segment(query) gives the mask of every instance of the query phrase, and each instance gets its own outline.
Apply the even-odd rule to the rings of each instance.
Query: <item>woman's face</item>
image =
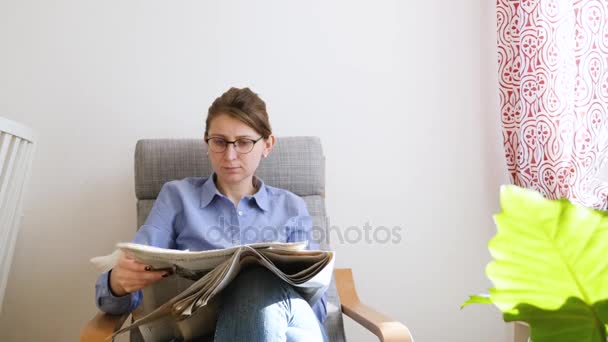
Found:
[[[227,185],[252,184],[251,179],[255,172],[261,160],[264,156],[269,154],[274,143],[274,136],[271,135],[268,139],[262,139],[253,145],[253,149],[248,153],[237,153],[234,144],[228,144],[224,152],[215,152],[208,148],[208,155],[213,169],[221,183]],[[208,130],[207,139],[212,138],[221,138],[227,141],[234,141],[240,139],[246,139],[257,140],[262,136],[252,128],[240,121],[225,114],[220,114],[211,121]]]

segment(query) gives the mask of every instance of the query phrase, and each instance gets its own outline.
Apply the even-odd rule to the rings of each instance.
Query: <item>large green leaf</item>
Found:
[[[607,303],[604,301],[592,306],[585,303],[580,299],[571,297],[559,308],[555,310],[545,310],[526,304],[519,304],[517,307],[517,315],[504,314],[505,321],[525,321],[529,323],[531,327],[530,336],[534,342],[545,341],[570,341],[574,342],[589,341],[606,341],[606,330],[604,325],[596,315],[597,312],[605,312],[608,307]]]
[[[605,342],[605,324],[607,320],[604,300],[608,299],[608,216],[605,212],[574,205],[566,200],[548,200],[536,192],[510,185],[501,187],[500,198],[502,211],[494,217],[498,230],[497,234],[489,243],[489,248],[494,260],[487,266],[486,273],[495,286],[490,291],[491,301],[501,309],[506,319],[530,322],[532,338],[535,342],[588,341]],[[556,336],[556,326],[562,327],[563,334]]]

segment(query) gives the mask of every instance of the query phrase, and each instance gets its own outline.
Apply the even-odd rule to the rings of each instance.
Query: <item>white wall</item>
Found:
[[[36,128],[39,138],[25,211],[0,323],[0,341],[74,341],[85,321],[95,314],[93,295],[96,274],[87,259],[110,251],[116,241],[130,239],[135,229],[135,207],[133,185],[133,149],[137,139],[157,137],[200,137],[205,113],[210,102],[230,86],[251,86],[267,101],[275,134],[321,136],[327,158],[327,203],[332,223],[341,227],[371,225],[403,228],[400,244],[335,244],[339,267],[353,267],[361,298],[408,325],[418,341],[510,341],[511,331],[494,307],[476,306],[458,310],[468,294],[483,291],[490,285],[483,272],[490,258],[485,243],[495,233],[490,214],[497,211],[497,190],[504,177],[496,94],[494,3],[482,0],[372,1],[110,1],[62,1],[0,0],[0,115]],[[347,329],[351,341],[370,341],[372,336],[348,320]]]

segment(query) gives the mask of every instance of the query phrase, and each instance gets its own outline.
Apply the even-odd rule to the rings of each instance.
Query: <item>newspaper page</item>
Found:
[[[194,281],[191,285],[151,312],[119,330],[113,337],[139,326],[145,341],[157,341],[168,336],[180,336],[185,340],[213,332],[217,317],[218,295],[238,274],[242,268],[257,265],[267,268],[284,281],[293,286],[310,305],[314,305],[328,288],[333,274],[334,252],[305,250],[307,242],[287,243],[272,242],[238,246],[226,249],[197,252],[171,250],[130,243],[119,243],[117,252],[128,252],[141,262],[151,265],[154,269],[165,269],[172,268],[177,275]],[[91,260],[101,270],[113,267],[116,259],[116,252],[109,256],[95,258]]]

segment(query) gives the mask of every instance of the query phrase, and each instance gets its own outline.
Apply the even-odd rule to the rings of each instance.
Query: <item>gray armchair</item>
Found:
[[[260,165],[257,174],[266,184],[286,189],[302,197],[306,202],[315,226],[324,228],[325,234],[315,234],[322,249],[329,249],[329,237],[326,225],[325,194],[325,163],[320,140],[314,137],[284,137],[278,139],[273,151]],[[200,139],[159,139],[157,140],[142,140],[137,143],[135,154],[135,186],[137,201],[138,227],[143,224],[163,184],[168,181],[188,177],[209,175],[212,171],[211,166],[205,156],[206,146]],[[355,288],[351,269],[335,269],[334,278],[328,291],[327,318],[325,325],[330,340],[336,342],[345,341],[342,314],[345,314],[377,336],[381,341],[412,342],[410,333],[406,326],[378,312],[359,301]],[[84,328],[81,335],[81,341],[103,341],[123,324],[128,315],[114,316],[99,312]],[[144,289],[144,303],[133,313],[134,317],[145,314],[168,298],[167,293],[155,286],[164,281]],[[131,341],[142,340],[137,330],[131,334]]]

